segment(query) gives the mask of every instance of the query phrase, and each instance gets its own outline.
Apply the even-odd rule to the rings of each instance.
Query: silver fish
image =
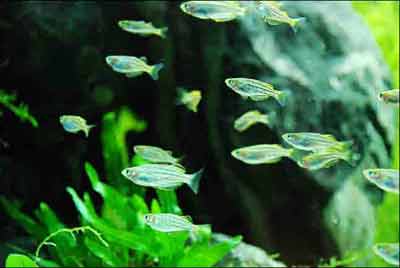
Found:
[[[159,75],[159,71],[165,66],[161,63],[154,65],[148,65],[146,57],[142,57],[138,58],[133,56],[113,55],[115,56],[106,56],[106,63],[116,72],[123,73],[126,77],[131,78],[138,76],[146,72],[151,76],[153,80],[158,80]]]
[[[255,165],[258,164],[266,164],[275,163],[281,160],[282,157],[291,157],[293,153],[294,149],[286,149],[279,145],[275,144],[259,144],[261,145],[256,145],[239,148],[232,151],[231,154],[233,157],[247,164]]]
[[[119,27],[128,32],[144,36],[156,35],[161,37],[162,38],[166,38],[166,33],[168,29],[167,27],[159,28],[154,27],[152,23],[150,22],[148,23],[144,21],[123,20],[122,20],[118,22]]]
[[[368,169],[363,171],[363,174],[368,180],[369,181],[385,191],[391,192],[399,194],[399,170],[393,169]]]
[[[269,125],[269,120],[268,115],[260,113],[258,110],[252,110],[245,113],[237,119],[234,122],[234,127],[237,131],[242,132],[246,130],[255,124],[260,123],[265,125]]]
[[[353,159],[352,154],[350,151],[343,152],[339,152],[333,149],[327,149],[322,151],[313,153],[307,155],[297,162],[300,167],[308,169],[313,171],[318,170],[324,168],[329,168],[336,164],[340,160],[344,160],[349,163],[352,163]]]
[[[286,102],[287,93],[280,91],[274,89],[272,85],[258,80],[246,78],[229,78],[225,80],[225,84],[234,91],[240,95],[245,98],[249,98],[254,101],[262,101],[267,99],[271,97],[275,98],[280,104],[280,105],[284,106]]]
[[[187,184],[191,188],[194,193],[198,194],[199,183],[203,170],[203,168],[197,172],[193,174],[185,174],[185,170],[179,167],[171,165],[159,164],[147,164],[139,166],[124,169],[121,174],[134,183],[141,186],[150,187],[162,190],[173,190],[182,185]]]
[[[380,92],[378,96],[379,100],[381,100],[385,102],[386,103],[399,104],[400,96],[400,90],[398,89],[392,89],[394,90],[389,90]]]
[[[326,149],[330,147],[335,146],[339,150],[343,151],[349,148],[353,143],[352,141],[347,141],[343,142],[337,141],[333,135],[327,134],[323,134],[308,132],[299,132],[297,133],[287,133],[281,136],[287,143],[295,148],[300,150],[311,151],[318,151]]]
[[[241,7],[237,1],[189,1],[181,4],[180,7],[183,12],[197,18],[201,19],[212,20],[216,22],[224,22],[233,20],[245,14],[246,10],[245,8]]]
[[[96,126],[94,125],[88,125],[85,119],[79,116],[71,115],[62,115],[64,116],[60,116],[59,120],[63,127],[65,131],[72,133],[76,133],[80,131],[84,132],[86,137],[88,137],[90,129]]]
[[[189,91],[187,90],[182,88],[178,88],[178,92],[177,105],[185,105],[189,110],[194,112],[196,113],[198,109],[197,109],[202,97],[201,92],[202,91],[196,90]]]
[[[300,22],[304,22],[305,18],[304,17],[296,18],[291,18],[286,12],[281,9],[281,5],[279,4],[275,1],[256,1],[256,5],[257,5],[256,9],[258,14],[262,17],[264,21],[271,25],[278,25],[284,23],[286,23],[290,25],[295,33]]]
[[[388,263],[392,265],[399,266],[400,258],[399,247],[399,243],[378,243],[373,246],[373,251],[380,257]]]
[[[183,168],[179,163],[180,159],[172,156],[172,152],[163,149],[158,147],[145,145],[137,145],[135,146],[134,147],[134,152],[139,155],[143,159],[153,163],[165,163],[179,166],[179,167]]]
[[[161,232],[169,232],[190,231],[194,231],[198,229],[197,225],[192,224],[190,217],[186,216],[179,216],[174,214],[164,213],[158,213],[156,214],[145,214],[144,219],[145,223],[155,230]]]

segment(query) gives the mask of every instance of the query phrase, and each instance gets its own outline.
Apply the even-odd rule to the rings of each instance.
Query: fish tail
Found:
[[[347,141],[340,142],[340,148],[343,150],[348,150],[353,146],[354,142],[351,140]]]
[[[280,91],[276,96],[276,100],[278,101],[281,106],[285,106],[287,102],[288,95],[289,94],[283,91]]]
[[[303,24],[306,20],[306,18],[304,17],[301,17],[297,18],[291,19],[290,24],[291,27],[296,34],[299,26],[299,25]]]
[[[265,114],[260,117],[260,122],[266,124],[264,125],[269,125],[270,121],[269,123],[269,116]]]
[[[166,38],[167,30],[168,32],[168,27],[164,27],[162,28],[161,28],[159,32],[159,36],[164,39]]]
[[[180,87],[178,87],[177,90],[177,96],[175,102],[176,105],[183,105],[184,103],[182,102],[182,98],[186,91],[186,90]]]
[[[86,126],[83,130],[87,139],[88,135],[89,137],[89,133],[92,128],[96,126],[94,125],[90,125]]]
[[[340,158],[347,162],[348,163],[352,166],[356,166],[357,163],[360,158],[360,154],[356,153],[354,153],[350,150],[349,150],[345,152],[344,152]]]
[[[188,185],[192,190],[196,195],[198,193],[199,183],[203,173],[204,169],[200,169],[199,171],[193,174],[187,183]]]
[[[153,66],[152,67],[150,71],[150,74],[153,80],[158,80],[159,76],[159,74],[158,74],[160,70],[164,67],[164,64],[162,63],[158,63],[160,64],[157,64]]]

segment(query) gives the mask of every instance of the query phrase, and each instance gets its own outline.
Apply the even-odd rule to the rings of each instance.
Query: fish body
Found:
[[[379,100],[381,100],[386,103],[397,104],[399,104],[400,94],[400,90],[398,89],[392,89],[394,90],[389,90],[380,92],[378,96]]]
[[[163,163],[175,165],[182,167],[178,162],[179,162],[179,158],[176,158],[172,156],[172,152],[170,151],[165,150],[161,148],[153,146],[141,145],[136,145],[138,146],[134,146],[134,152],[140,156],[142,158],[152,163]]]
[[[225,84],[235,92],[245,98],[249,98],[254,101],[262,101],[267,99],[271,97],[275,98],[283,107],[285,105],[286,101],[287,94],[282,91],[275,90],[272,85],[258,80],[246,78],[229,78],[225,80]]]
[[[179,87],[178,91],[178,95],[177,102],[175,102],[179,105],[184,105],[191,111],[196,113],[198,110],[198,106],[202,98],[201,91],[197,90],[195,90],[189,91]]]
[[[258,144],[260,145],[255,145],[239,148],[232,151],[231,154],[233,157],[247,164],[253,165],[260,164],[266,164],[275,163],[281,160],[282,157],[291,157],[292,153],[293,153],[293,149],[286,149],[279,145],[275,144]]]
[[[72,133],[76,133],[80,131],[84,132],[86,137],[88,137],[90,129],[94,127],[96,125],[88,125],[85,119],[79,116],[71,115],[62,115],[64,116],[60,116],[59,120],[63,127],[65,131]]]
[[[139,166],[124,169],[121,174],[134,183],[141,186],[150,187],[157,189],[164,190],[173,190],[184,184],[186,184],[191,188],[193,192],[197,194],[198,192],[199,183],[203,170],[201,170],[193,174],[185,174],[185,170],[179,167],[171,165],[159,164],[147,164]]]
[[[168,29],[167,27],[159,28],[154,27],[152,23],[150,22],[140,21],[126,20],[122,20],[118,22],[119,27],[128,32],[142,36],[145,36],[156,35],[162,38],[166,38],[166,33]]]
[[[188,1],[181,4],[180,7],[183,12],[199,19],[212,20],[216,22],[224,22],[233,20],[240,16],[244,15],[247,9],[241,6],[237,1]]]
[[[339,152],[335,150],[328,149],[319,152],[315,152],[305,156],[299,161],[297,162],[299,166],[314,171],[314,170],[318,170],[324,168],[329,168],[336,164],[339,160],[344,160],[349,163],[353,162],[352,155],[349,151],[343,152]]]
[[[106,63],[116,72],[125,74],[126,77],[130,78],[138,76],[144,73],[148,73],[151,76],[153,80],[158,80],[158,72],[163,68],[163,64],[161,63],[154,65],[147,65],[147,59],[144,57],[139,58],[132,56],[115,55],[113,56],[106,56]]]
[[[260,113],[258,110],[252,110],[245,113],[237,119],[234,122],[234,127],[237,131],[242,132],[246,130],[252,126],[253,125],[259,123],[266,125],[270,124],[269,123],[268,115]]]
[[[169,232],[190,231],[194,231],[199,227],[191,223],[190,217],[184,216],[179,216],[174,214],[166,213],[158,213],[156,214],[145,214],[144,219],[145,223],[155,230],[161,232]]]
[[[343,151],[347,149],[352,145],[352,141],[341,142],[336,140],[335,136],[328,134],[323,134],[308,132],[299,132],[297,133],[287,133],[281,136],[287,143],[297,149],[307,151],[314,151],[312,152],[323,150],[335,146],[339,150]]]
[[[399,170],[393,169],[368,169],[363,171],[364,176],[372,183],[379,187],[380,188],[386,191],[399,194]]]
[[[302,18],[291,18],[286,12],[281,9],[281,5],[275,1],[256,1],[256,5],[257,5],[256,9],[258,14],[262,17],[265,22],[271,25],[278,25],[284,23],[289,24],[294,31],[296,32],[297,31],[297,27],[300,22],[305,21],[305,18],[301,17]]]
[[[380,257],[388,263],[392,265],[399,266],[400,257],[399,252],[399,243],[378,243],[373,246],[373,251]]]

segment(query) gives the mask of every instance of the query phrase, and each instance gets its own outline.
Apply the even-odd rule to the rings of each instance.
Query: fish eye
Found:
[[[375,171],[370,171],[368,172],[369,176],[374,177],[375,177],[377,176],[377,172]]]
[[[286,137],[287,139],[292,140],[294,137],[295,136],[291,134],[287,134]]]

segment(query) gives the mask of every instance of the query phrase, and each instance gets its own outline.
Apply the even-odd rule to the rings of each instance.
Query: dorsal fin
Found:
[[[147,63],[147,57],[143,56],[138,59],[140,59],[146,63]]]

